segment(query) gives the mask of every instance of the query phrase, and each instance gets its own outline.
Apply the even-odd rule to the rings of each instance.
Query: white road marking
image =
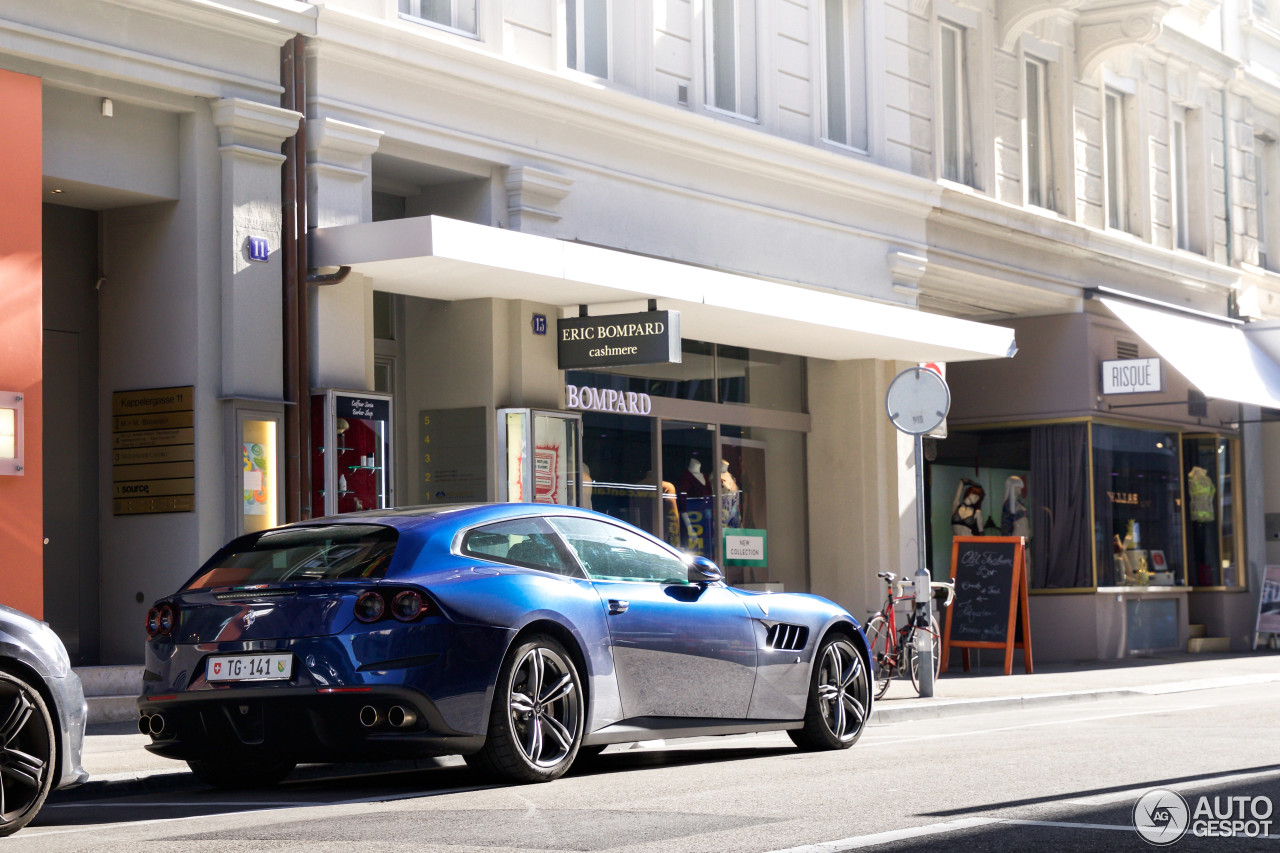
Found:
[[[902,829],[790,848],[775,851],[771,853],[831,853],[890,843],[895,841],[953,832],[966,829],[1000,822],[993,818],[967,818],[959,820]]]

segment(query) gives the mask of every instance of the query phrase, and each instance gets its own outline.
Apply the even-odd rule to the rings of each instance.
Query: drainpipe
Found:
[[[282,168],[283,234],[282,238],[284,263],[282,295],[284,378],[285,420],[285,507],[286,523],[311,518],[311,415],[310,411],[307,258],[305,233],[307,225],[305,164],[306,140],[306,93],[305,38],[298,34],[281,48],[281,107],[304,114],[296,134],[286,141],[283,149],[285,160]]]

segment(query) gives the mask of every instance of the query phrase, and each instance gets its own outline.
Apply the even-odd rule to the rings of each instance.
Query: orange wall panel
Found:
[[[0,200],[0,335],[0,390],[19,392],[24,398],[25,466],[20,476],[0,476],[0,602],[37,617],[43,617],[42,307],[42,81],[38,78],[0,70],[0,117],[4,130],[0,135]]]

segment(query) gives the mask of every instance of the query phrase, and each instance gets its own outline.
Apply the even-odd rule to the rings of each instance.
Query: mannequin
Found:
[[[1014,536],[1029,537],[1029,524],[1026,507],[1022,497],[1024,488],[1024,483],[1021,477],[1014,475],[1007,478],[1004,498],[1001,508],[1001,534],[1005,536]]]
[[[738,492],[739,488],[736,480],[729,470],[729,461],[722,459],[720,462],[720,475],[722,492],[727,493]]]
[[[593,478],[589,466],[584,462],[582,466],[582,506],[588,509],[592,509]]]
[[[1188,474],[1188,497],[1190,517],[1193,522],[1213,522],[1215,518],[1214,497],[1216,489],[1212,479],[1204,467],[1194,466]]]
[[[737,528],[742,526],[742,494],[735,478],[729,470],[729,464],[728,460],[720,459],[720,466],[721,507],[720,520],[722,528]]]
[[[954,536],[981,536],[983,531],[983,517],[981,506],[986,491],[976,482],[966,478],[958,484],[953,506],[951,521]]]
[[[693,498],[704,497],[712,494],[712,487],[707,477],[701,470],[701,461],[696,457],[691,457],[686,470],[681,476],[678,485],[680,494],[686,498]]]

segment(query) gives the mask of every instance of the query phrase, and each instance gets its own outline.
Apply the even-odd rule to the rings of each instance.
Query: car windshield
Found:
[[[196,589],[270,583],[315,581],[354,578],[379,578],[383,576],[394,552],[398,536],[396,529],[378,525],[343,524],[279,529],[235,540],[219,552],[185,588]]]

